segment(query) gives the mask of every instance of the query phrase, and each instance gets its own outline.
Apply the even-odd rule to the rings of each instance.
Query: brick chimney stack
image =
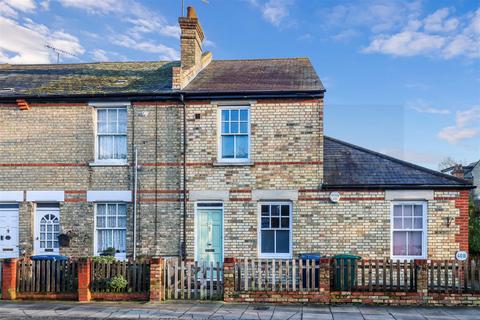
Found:
[[[452,171],[452,175],[458,178],[464,178],[464,173],[463,166],[460,164],[456,164],[453,169]]]
[[[202,43],[204,39],[204,35],[203,30],[199,22],[194,7],[187,7],[187,17],[180,17],[179,22],[181,30],[181,64],[182,68],[189,68],[200,63],[202,54]]]
[[[173,67],[173,81],[172,85],[173,89],[182,89],[205,67],[210,63],[212,57],[211,52],[203,53],[202,47],[202,43],[204,39],[204,33],[194,8],[189,6],[187,9],[187,17],[179,17],[179,23],[181,30],[180,44],[181,48],[181,67]]]

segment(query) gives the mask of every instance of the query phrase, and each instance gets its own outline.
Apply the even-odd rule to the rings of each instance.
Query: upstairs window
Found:
[[[426,258],[426,202],[398,202],[393,204],[392,221],[392,257],[395,259],[419,259]]]
[[[102,161],[117,160],[122,161],[126,161],[127,157],[127,108],[97,108],[97,160]]]
[[[225,107],[220,109],[221,114],[220,125],[220,130],[221,134],[219,146],[219,157],[221,161],[232,162],[243,162],[249,160],[250,144],[250,111],[248,107]]]

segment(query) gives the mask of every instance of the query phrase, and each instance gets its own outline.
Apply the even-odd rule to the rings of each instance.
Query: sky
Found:
[[[206,36],[203,48],[213,53],[214,59],[234,59],[292,57],[309,57],[327,90],[325,97],[325,133],[330,136],[434,169],[443,158],[450,157],[459,162],[467,163],[480,160],[480,2],[476,0],[436,0],[426,1],[367,0],[361,1],[295,0],[185,0],[185,4],[195,7]],[[97,61],[145,61],[179,59],[179,30],[177,20],[181,13],[181,0],[0,0],[0,63],[24,64],[57,63],[57,57],[46,44],[69,53],[60,55],[60,63],[77,63]]]

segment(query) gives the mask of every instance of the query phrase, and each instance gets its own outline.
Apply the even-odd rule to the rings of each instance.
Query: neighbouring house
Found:
[[[480,159],[479,161],[473,162],[469,164],[464,166],[459,164],[443,169],[442,172],[448,174],[471,181],[472,181],[473,185],[475,188],[473,191],[476,199],[480,200]]]
[[[468,250],[468,197],[470,182],[395,159],[324,135],[324,88],[308,58],[233,60],[213,60],[211,53],[202,52],[203,31],[194,10],[189,7],[187,16],[179,18],[181,33],[181,61],[125,62],[37,65],[0,65],[0,257],[36,254],[96,255],[113,246],[119,258],[135,256],[184,256],[190,259],[220,261],[225,257],[291,258],[306,252],[318,252],[325,256],[347,251],[368,258],[412,259],[417,258],[452,259],[459,250]]]

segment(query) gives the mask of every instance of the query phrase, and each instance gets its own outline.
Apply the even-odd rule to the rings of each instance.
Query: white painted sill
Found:
[[[89,163],[90,168],[91,167],[127,167],[129,166],[128,162],[112,161],[96,161]]]
[[[215,161],[217,162],[213,162],[213,166],[253,166],[255,162],[251,161]]]

